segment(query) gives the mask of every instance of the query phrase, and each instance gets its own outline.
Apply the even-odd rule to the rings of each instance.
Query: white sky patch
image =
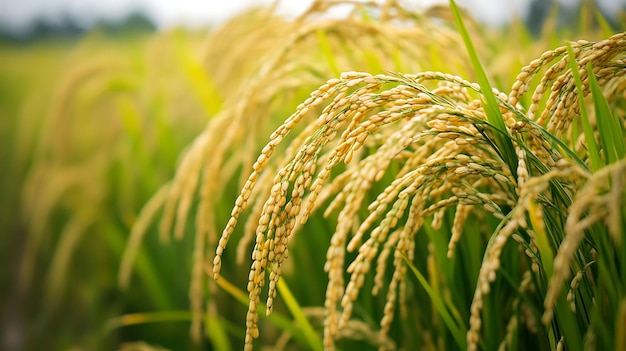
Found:
[[[490,1],[472,0],[460,0],[457,4],[464,6],[473,13],[477,20],[496,25],[502,25],[509,21],[514,16],[524,16],[526,13],[529,1],[525,0],[512,0],[500,1],[494,0]]]
[[[267,6],[271,4],[271,1],[254,0],[219,0],[215,1],[205,0],[183,0],[159,1],[141,0],[149,3],[149,13],[160,27],[167,27],[182,24],[190,26],[196,26],[205,25],[209,23],[218,23],[223,22],[228,19],[249,8],[257,6]]]
[[[142,11],[155,20],[158,27],[167,27],[182,25],[194,27],[220,23],[252,6],[269,6],[274,0],[0,0],[0,26],[14,28],[18,30],[26,29],[33,20],[41,17],[51,20],[62,20],[65,14],[85,25],[99,19],[118,19],[132,11]],[[457,0],[458,5],[467,8],[478,20],[497,25],[506,23],[514,14],[523,16],[527,9],[528,0]],[[278,13],[294,16],[302,12],[311,4],[313,0],[282,0],[278,9]],[[436,3],[447,4],[447,0],[404,0],[400,2],[410,9],[420,10]],[[602,7],[611,13],[624,6],[625,0],[597,0]],[[561,4],[571,6],[581,0],[556,0]]]

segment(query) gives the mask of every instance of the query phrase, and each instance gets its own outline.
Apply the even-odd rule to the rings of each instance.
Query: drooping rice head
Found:
[[[571,222],[578,194],[592,176],[584,159],[568,148],[569,140],[559,141],[580,113],[564,47],[546,53],[523,69],[509,95],[493,91],[505,120],[506,132],[488,123],[482,108],[480,87],[457,76],[434,72],[405,75],[373,75],[366,73],[345,73],[321,86],[271,135],[270,141],[263,149],[241,191],[219,243],[213,269],[218,279],[226,245],[243,211],[252,208],[242,243],[254,243],[248,287],[250,302],[247,319],[246,346],[259,335],[257,309],[262,291],[267,284],[267,314],[271,313],[276,293],[276,286],[293,235],[319,206],[326,204],[325,215],[332,215],[338,211],[335,230],[330,241],[325,269],[329,278],[325,300],[324,346],[329,349],[350,319],[356,299],[369,276],[374,275],[373,294],[388,291],[379,330],[383,340],[389,331],[399,298],[400,313],[406,315],[407,263],[415,259],[416,237],[427,221],[434,230],[440,229],[448,208],[455,208],[446,256],[454,258],[456,246],[466,228],[469,213],[478,218],[490,217],[500,221],[487,241],[471,306],[459,306],[469,311],[469,326],[461,318],[447,323],[458,347],[475,349],[481,341],[482,311],[499,271],[523,270],[518,278],[519,290],[503,300],[505,307],[525,305],[524,294],[545,296],[546,275],[558,282],[566,278],[561,271],[569,272],[568,248],[576,249],[578,242],[570,224],[560,228],[559,223]],[[601,86],[610,86],[623,79],[621,63],[625,34],[619,34],[599,43],[577,42],[572,47],[580,68],[590,62]],[[497,132],[509,138],[515,147],[517,160],[515,173],[510,169],[494,139]],[[557,342],[571,344],[580,341],[580,329],[589,323],[582,321],[576,328],[564,326],[562,332],[553,327],[549,331]],[[275,152],[288,134],[310,115],[316,116],[315,122],[307,124],[285,151],[275,156]],[[530,106],[526,109],[518,104],[520,97],[527,93],[533,75],[553,62],[533,91]],[[510,240],[518,244],[520,251],[517,266],[504,268],[502,254]],[[584,269],[591,261],[590,253],[581,251],[571,269]],[[370,204],[366,195],[382,180],[390,181]],[[510,323],[502,331],[502,345],[506,345],[516,325]],[[538,331],[536,315],[521,320],[530,330]],[[619,182],[610,192],[613,203],[624,196]],[[545,305],[550,312],[552,295],[558,291],[551,282]],[[552,274],[551,251],[559,253]],[[595,220],[619,207],[612,207],[591,218]],[[546,89],[553,91],[547,101],[541,101]],[[345,259],[350,252],[355,252],[351,261]],[[392,265],[390,277],[386,267],[390,261]],[[466,340],[457,336],[467,332]],[[546,311],[545,323],[551,322]],[[455,283],[449,280],[447,290]]]

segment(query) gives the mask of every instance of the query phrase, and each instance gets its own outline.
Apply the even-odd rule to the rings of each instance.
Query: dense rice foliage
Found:
[[[10,152],[2,153],[1,205],[2,245],[9,263],[3,271],[3,349],[161,349],[380,349],[539,349],[544,350],[617,349],[626,342],[626,162],[625,158],[626,34],[610,28],[592,7],[582,8],[579,30],[558,29],[548,20],[542,37],[534,40],[517,21],[495,33],[473,21],[453,4],[416,11],[389,0],[380,4],[349,2],[352,12],[340,18],[328,16],[341,3],[317,0],[306,13],[294,20],[283,19],[266,10],[251,10],[210,31],[208,36],[178,30],[116,43],[93,34],[77,44],[45,43],[20,48],[1,46],[0,133]]]

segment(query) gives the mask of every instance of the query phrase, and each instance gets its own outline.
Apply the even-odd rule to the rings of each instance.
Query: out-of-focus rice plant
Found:
[[[130,37],[125,43],[115,43],[94,34],[71,48],[59,46],[58,50],[34,47],[31,54],[12,63],[37,84],[25,92],[21,110],[12,111],[13,131],[9,131],[13,160],[6,185],[8,198],[14,203],[3,208],[13,226],[6,231],[13,234],[13,241],[6,244],[15,251],[9,268],[17,277],[11,283],[7,306],[16,305],[6,325],[14,330],[26,349],[63,349],[73,346],[94,347],[114,347],[118,342],[103,333],[105,320],[121,315],[126,309],[165,310],[186,309],[186,274],[177,274],[166,261],[184,259],[185,246],[160,247],[148,241],[138,260],[139,282],[133,294],[119,294],[116,277],[127,236],[140,208],[157,189],[172,176],[178,153],[210,116],[203,107],[203,96],[193,95],[193,84],[185,73],[188,63],[183,56],[189,56],[202,42],[199,36],[181,33],[164,33],[151,39]],[[51,56],[49,65],[36,54]],[[180,325],[183,334],[188,326]]]

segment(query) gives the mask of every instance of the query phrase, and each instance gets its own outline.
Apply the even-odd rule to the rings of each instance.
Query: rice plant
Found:
[[[456,6],[451,2],[453,13],[470,55],[479,84],[448,73],[426,71],[414,74],[377,74],[346,72],[318,87],[273,133],[253,165],[219,241],[213,265],[214,279],[220,279],[222,255],[245,209],[251,208],[238,251],[253,245],[247,288],[250,300],[246,320],[246,350],[260,334],[258,317],[262,292],[266,293],[264,312],[270,316],[278,294],[283,267],[295,232],[307,232],[307,219],[318,209],[336,225],[329,242],[324,269],[328,275],[324,306],[324,349],[333,349],[350,322],[372,316],[352,316],[365,287],[374,295],[385,295],[382,310],[373,313],[380,316],[375,341],[383,349],[408,346],[479,349],[512,348],[579,349],[584,346],[608,350],[616,347],[624,318],[618,307],[625,296],[622,283],[624,207],[623,119],[614,116],[610,106],[623,98],[622,86],[624,41],[623,32],[596,43],[580,41],[549,51],[523,68],[508,94],[491,88]],[[404,328],[422,335],[425,340],[389,340],[395,314],[399,314],[404,327],[424,315],[432,315],[433,324]],[[460,277],[464,276],[473,291],[471,302],[457,291]],[[409,308],[421,287],[432,302]],[[286,148],[276,152],[291,131],[304,124]],[[585,98],[592,91],[594,111],[585,110]],[[527,93],[530,97],[528,107],[519,103]],[[598,128],[592,127],[591,113]],[[530,84],[537,75],[539,83]]]
[[[128,38],[126,43],[112,43],[94,34],[72,47],[60,46],[58,51],[48,50],[53,64],[34,69],[45,62],[29,56],[15,65],[31,70],[39,84],[25,95],[25,105],[16,119],[15,164],[10,169],[18,180],[5,195],[14,203],[7,210],[15,224],[7,232],[16,234],[13,248],[15,258],[10,268],[17,276],[11,288],[17,296],[11,300],[16,306],[15,328],[22,331],[25,349],[51,348],[60,349],[78,345],[91,348],[117,345],[114,339],[102,335],[105,321],[122,313],[135,297],[119,294],[115,278],[127,236],[137,212],[154,191],[172,175],[177,154],[207,118],[197,100],[190,98],[188,83],[176,57],[159,55],[159,51],[180,46],[179,52],[185,52],[184,34],[164,33],[160,38]],[[134,307],[169,309],[186,307],[185,285],[171,284],[169,291],[162,289],[159,275],[167,272],[152,255],[142,251],[138,261],[139,283],[136,291],[144,291],[144,299]],[[161,257],[179,257],[181,249],[172,246],[162,250]],[[156,247],[154,242],[147,241],[146,245]],[[174,123],[180,128],[173,133]],[[47,53],[33,47],[34,52]]]
[[[15,253],[13,271],[19,270],[7,302],[24,305],[25,348],[152,350],[168,348],[232,350],[469,349],[619,349],[626,341],[626,253],[624,249],[626,148],[624,112],[625,33],[616,32],[589,6],[582,9],[578,32],[561,28],[551,19],[537,40],[517,21],[496,32],[476,22],[453,2],[417,11],[398,2],[316,1],[297,19],[278,18],[271,9],[254,9],[202,34],[174,31],[112,44],[93,34],[71,47],[56,47],[47,64],[9,50],[0,57],[2,78],[17,69],[24,88],[0,90],[0,116],[15,116],[0,131],[14,151],[7,165],[13,172],[2,180],[2,222],[18,238],[2,241],[3,248],[24,245],[24,254]],[[13,56],[29,64],[19,66]]]
[[[425,16],[411,13],[393,2],[381,6],[370,3],[349,2],[355,7],[345,19],[327,19],[323,17],[336,3],[314,2],[308,11],[292,22],[276,21],[268,12],[254,12],[235,19],[208,39],[206,53],[211,60],[208,67],[220,67],[216,74],[216,86],[226,83],[227,91],[234,91],[231,96],[224,96],[224,108],[208,123],[204,132],[185,153],[164,201],[160,232],[161,238],[167,238],[172,230],[174,238],[182,238],[187,226],[187,219],[198,190],[198,204],[195,225],[194,266],[190,292],[191,304],[195,316],[192,328],[195,338],[200,338],[202,312],[207,309],[210,316],[221,315],[217,308],[217,285],[208,280],[208,298],[204,297],[205,269],[208,252],[213,252],[217,245],[219,226],[216,212],[223,212],[223,202],[232,201],[232,196],[222,195],[231,185],[223,180],[231,180],[247,172],[260,145],[261,131],[269,131],[277,125],[277,118],[296,106],[296,102],[314,86],[323,82],[325,77],[335,75],[348,68],[361,68],[374,71],[382,71],[387,68],[419,70],[430,61],[470,68],[457,48],[461,43],[450,28],[437,26]],[[232,25],[247,34],[240,22],[256,24],[253,36],[240,39],[245,43],[232,54],[246,63],[250,54],[259,58],[250,64],[253,75],[231,90],[234,72],[240,70],[248,72],[247,66],[230,57],[224,62],[220,61],[221,46],[232,42]],[[383,11],[375,21],[368,16],[378,10]],[[458,52],[459,55],[444,56],[439,52]],[[130,258],[135,246],[131,246],[128,252]],[[142,231],[138,230],[134,238],[142,236]],[[243,251],[236,260],[243,261]],[[217,330],[221,323],[213,323]]]

